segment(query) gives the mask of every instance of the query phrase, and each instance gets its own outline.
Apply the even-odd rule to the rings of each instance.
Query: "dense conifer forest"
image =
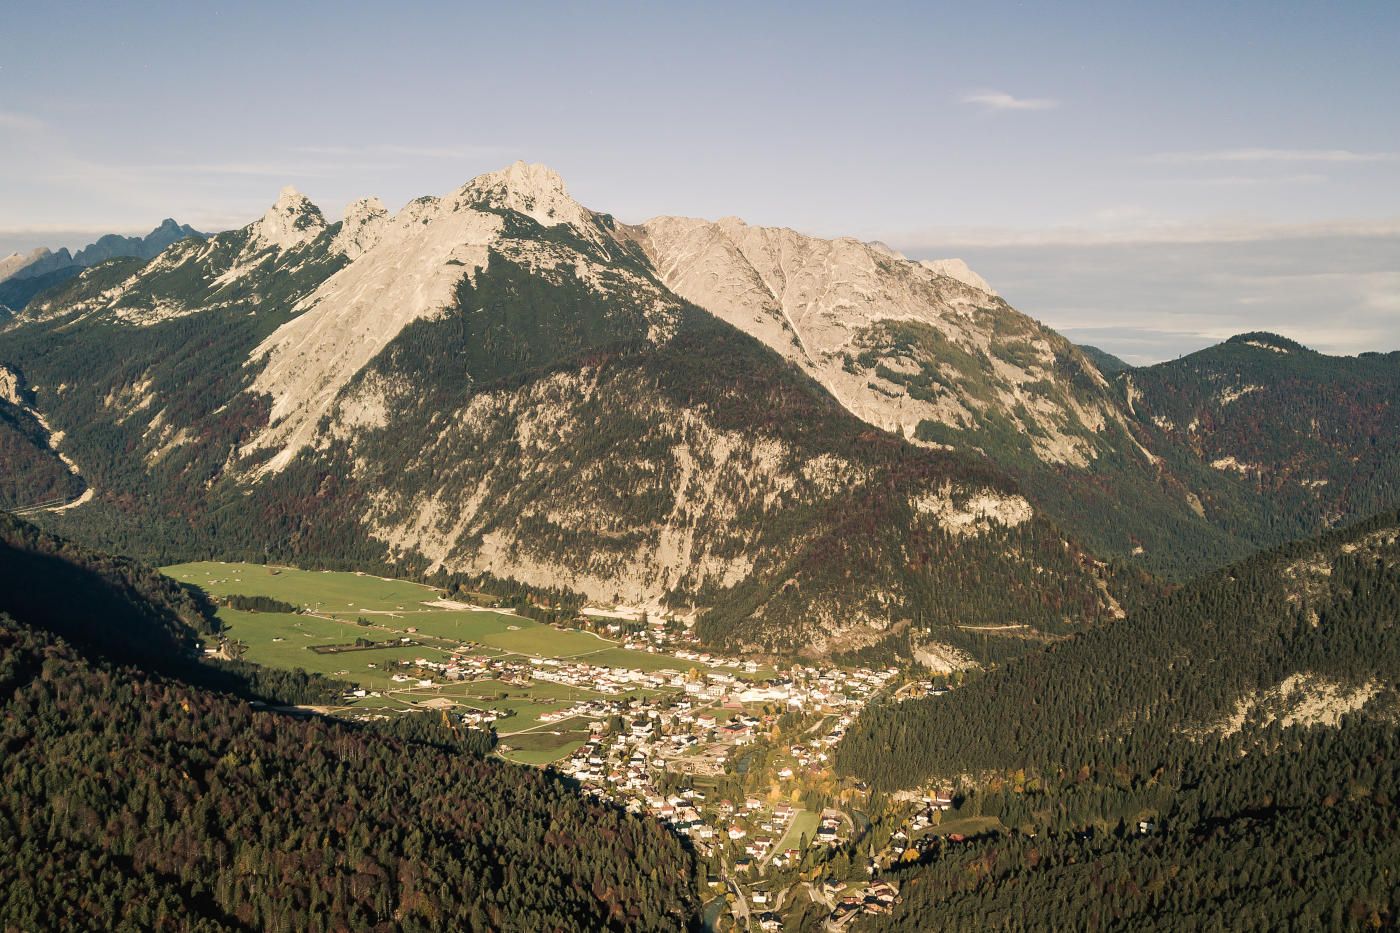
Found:
[[[1400,834],[1395,830],[1400,789],[1400,744],[1393,724],[1349,723],[1338,729],[1294,727],[1259,743],[1242,743],[1192,757],[1189,767],[1172,772],[1181,787],[1173,792],[1153,783],[1164,778],[1126,779],[1111,792],[1085,792],[1067,784],[1041,794],[1005,787],[965,801],[968,810],[996,816],[1018,828],[940,846],[887,875],[900,886],[903,901],[890,916],[873,922],[865,929],[890,931],[1076,929],[1113,930],[1336,930],[1393,928],[1400,913]],[[1077,796],[1091,805],[1073,817],[1054,800]]]
[[[195,624],[205,617],[196,602],[176,584],[129,561],[95,555],[10,520],[0,558],[5,600],[0,626],[0,849],[0,926],[9,929],[472,929],[537,930],[686,928],[698,911],[691,854],[661,823],[587,800],[551,773],[482,757],[490,745],[424,720],[397,727],[372,728],[258,711],[243,697],[190,683],[208,677],[176,662],[194,629],[180,627],[181,614]],[[52,604],[13,598],[18,577],[48,570],[62,562],[66,595],[40,587]]]
[[[0,508],[12,509],[72,498],[83,490],[83,481],[74,475],[50,447],[48,434],[31,412],[0,397],[0,462],[5,468],[0,474]]]
[[[933,846],[894,872],[906,899],[886,925],[892,929],[1055,927],[1126,929],[1331,929],[1393,924],[1400,913],[1400,837],[1394,832],[1400,777],[1400,515],[1389,513],[1348,529],[1267,552],[1190,584],[1118,622],[984,674],[947,695],[872,707],[851,730],[839,750],[838,768],[883,793],[919,785],[956,789],[957,808],[946,816],[991,818],[983,835]]]

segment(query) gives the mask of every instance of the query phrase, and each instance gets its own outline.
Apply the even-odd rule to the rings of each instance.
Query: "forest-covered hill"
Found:
[[[101,557],[13,522],[0,553],[0,839],[0,926],[9,929],[500,929],[504,930],[679,929],[692,923],[698,910],[691,855],[660,823],[587,800],[548,772],[485,758],[473,743],[455,741],[424,728],[420,737],[259,711],[234,693],[198,687],[182,676],[156,674],[128,662],[143,657],[171,662],[190,633],[178,620],[202,615],[179,585],[128,561]],[[43,573],[33,599],[17,600],[12,587]],[[52,581],[67,585],[64,593],[44,589]]]
[[[956,788],[960,806],[949,817],[992,817],[992,830],[967,843],[935,845],[897,872],[906,898],[888,928],[917,930],[934,913],[948,929],[1035,927],[1034,916],[1054,927],[1136,929],[1320,929],[1392,924],[1400,907],[1400,880],[1392,873],[1400,852],[1395,810],[1400,774],[1400,515],[1388,513],[1347,529],[1276,549],[1197,580],[1127,618],[987,673],[949,694],[869,708],[839,747],[838,768],[883,792],[922,786]]]

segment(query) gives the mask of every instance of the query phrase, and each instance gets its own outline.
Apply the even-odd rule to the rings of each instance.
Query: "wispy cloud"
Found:
[[[1193,151],[1160,153],[1147,157],[1148,162],[1167,164],[1202,163],[1367,163],[1400,161],[1400,152],[1362,152],[1345,149],[1297,149],[1241,148],[1210,151]]]
[[[48,129],[45,123],[37,118],[22,113],[5,111],[0,111],[0,129],[10,130],[29,133],[42,131]]]
[[[1019,98],[1005,92],[993,90],[985,90],[966,94],[961,102],[980,106],[990,111],[1031,111],[1057,109],[1061,104],[1058,100],[1047,98]]]
[[[497,144],[469,144],[442,146],[428,146],[389,144],[375,144],[364,146],[344,146],[334,145],[297,147],[291,151],[318,156],[392,156],[417,159],[446,160],[461,160],[498,155],[504,152],[516,151],[514,147]]]
[[[1114,208],[1096,212],[1084,226],[1060,226],[1036,229],[977,227],[946,228],[885,234],[882,238],[901,251],[913,255],[935,248],[945,250],[963,247],[990,248],[1010,247],[1178,244],[1216,244],[1303,240],[1314,238],[1379,238],[1400,237],[1400,217],[1376,221],[1353,220],[1295,224],[1285,224],[1202,221],[1198,223],[1161,222],[1128,208]]]
[[[1219,187],[1249,187],[1267,185],[1308,185],[1328,182],[1328,176],[1318,173],[1298,173],[1286,175],[1235,175],[1194,178],[1173,178],[1160,180],[1162,184],[1177,185]]]

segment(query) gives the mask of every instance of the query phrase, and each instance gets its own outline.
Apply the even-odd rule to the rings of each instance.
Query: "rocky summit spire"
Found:
[[[356,200],[346,207],[341,228],[332,245],[332,249],[340,251],[353,261],[378,241],[384,227],[389,221],[389,215],[381,200],[376,197],[367,197]]]
[[[319,208],[292,186],[288,186],[282,189],[276,202],[250,229],[251,235],[250,245],[260,249],[274,247],[283,250],[291,249],[313,239],[326,229],[327,224]]]

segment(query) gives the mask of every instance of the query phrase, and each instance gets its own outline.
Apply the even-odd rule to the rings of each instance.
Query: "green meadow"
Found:
[[[441,595],[433,587],[358,573],[301,570],[288,567],[206,561],[163,567],[168,577],[200,587],[214,598],[233,595],[270,597],[303,609],[297,613],[255,613],[220,607],[217,611],[229,637],[245,645],[244,658],[266,666],[325,674],[383,694],[350,702],[353,710],[417,711],[446,700],[459,707],[511,713],[497,723],[497,731],[513,750],[505,755],[520,762],[543,764],[567,755],[587,738],[586,722],[541,723],[538,717],[602,695],[586,689],[537,680],[524,687],[495,681],[448,682],[420,688],[416,681],[393,683],[387,663],[420,658],[443,662],[459,646],[483,655],[575,659],[598,665],[646,671],[733,670],[708,666],[657,653],[625,649],[617,642],[582,631],[560,629],[505,612],[427,606]],[[385,646],[320,655],[312,647],[351,644],[360,637]],[[424,643],[402,647],[400,638],[419,640]],[[631,693],[650,695],[658,691],[636,687]]]
[[[366,574],[341,572],[301,570],[287,567],[208,561],[182,564],[162,568],[162,572],[179,581],[197,585],[212,595],[264,595],[318,612],[388,611],[423,608],[421,603],[437,598],[438,591],[431,587],[405,581],[389,580]]]

